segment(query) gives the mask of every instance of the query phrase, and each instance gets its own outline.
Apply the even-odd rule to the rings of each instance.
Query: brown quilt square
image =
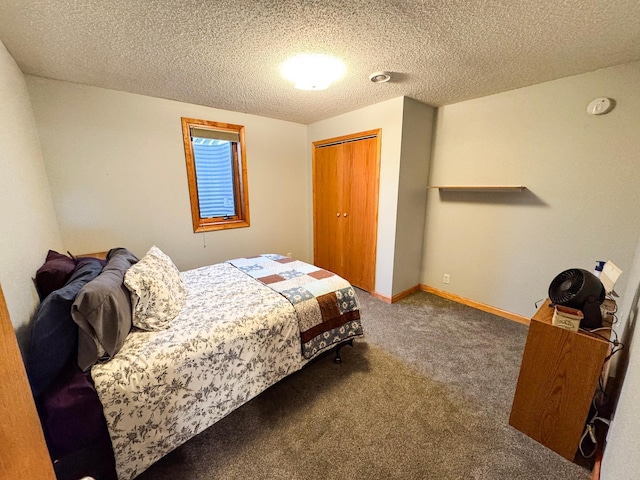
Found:
[[[335,292],[332,292],[316,298],[318,302],[323,320],[326,321],[332,318],[340,316],[340,313],[336,295]]]
[[[270,284],[275,283],[286,280],[285,278],[279,275],[275,274],[264,277],[258,278],[259,281],[265,284]]]
[[[320,269],[320,270],[309,273],[307,273],[307,275],[319,280],[322,279],[330,277],[335,275],[335,274],[326,270],[322,269]]]
[[[294,262],[295,260],[291,258],[286,257],[284,258],[283,258],[275,260],[277,262],[283,264]]]

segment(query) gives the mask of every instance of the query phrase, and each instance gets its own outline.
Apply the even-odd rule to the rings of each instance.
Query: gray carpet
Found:
[[[543,447],[508,425],[508,418],[527,331],[525,326],[420,291],[395,304],[388,305],[359,290],[366,339],[343,349],[343,363],[337,366],[329,356],[286,378],[158,462],[138,478],[142,480],[184,479],[498,479],[589,479],[589,472]]]

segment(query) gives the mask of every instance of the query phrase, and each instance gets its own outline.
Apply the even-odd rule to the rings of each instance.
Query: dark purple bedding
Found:
[[[37,405],[50,454],[59,480],[70,478],[75,479],[90,475],[97,479],[116,479],[115,462],[103,410],[89,373],[82,372],[75,362],[70,362],[56,379],[37,400]]]
[[[105,346],[105,358],[115,353],[131,328],[130,300],[122,283],[123,272],[138,259],[123,247],[109,250],[106,261],[88,257],[76,259],[50,251],[44,265],[37,271],[36,282],[42,301],[35,315],[26,367],[47,444],[58,480],[75,480],[89,475],[98,480],[116,480],[114,455],[102,407],[89,372],[83,372],[78,362],[86,369],[99,357],[97,350],[98,341]],[[124,297],[122,311],[128,314],[128,323],[108,309],[115,303],[111,299],[112,290]],[[81,330],[73,314],[74,306],[79,313]],[[86,361],[87,355],[92,356],[91,361]]]

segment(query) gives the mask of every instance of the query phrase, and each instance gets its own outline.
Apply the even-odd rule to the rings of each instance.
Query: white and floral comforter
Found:
[[[117,473],[120,480],[128,480],[139,474],[160,458],[281,379],[302,367],[306,361],[301,355],[300,336],[295,310],[285,298],[228,264],[217,264],[181,273],[189,294],[186,306],[166,330],[155,332],[134,331],[128,336],[121,350],[109,363],[94,365],[92,374],[98,394],[103,405],[115,455]]]

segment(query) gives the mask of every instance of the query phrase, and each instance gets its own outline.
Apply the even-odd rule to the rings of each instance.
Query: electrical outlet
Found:
[[[444,274],[443,277],[443,283],[445,284],[449,284],[450,282],[450,275],[448,274]]]
[[[292,254],[293,253],[289,252],[285,255],[289,258],[292,258]]]

